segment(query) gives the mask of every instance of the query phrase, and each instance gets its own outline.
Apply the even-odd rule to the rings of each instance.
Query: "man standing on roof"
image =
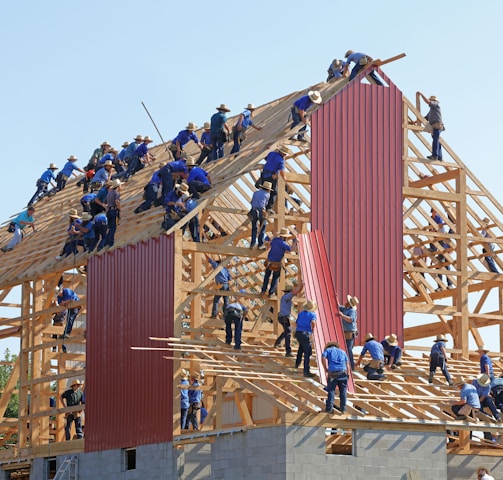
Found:
[[[354,63],[351,73],[349,77],[349,81],[353,80],[357,76],[358,72],[364,68],[365,66],[373,61],[371,57],[365,54],[348,50],[345,55],[346,60],[344,68],[343,75],[346,76],[348,70],[351,63]],[[368,74],[374,81],[378,86],[383,86],[382,82],[373,70]]]
[[[301,97],[295,101],[291,109],[292,124],[290,128],[292,129],[301,123],[305,125],[299,130],[299,134],[297,136],[297,140],[302,141],[306,141],[303,132],[307,130],[308,120],[307,112],[314,104],[318,105],[322,103],[322,98],[319,92],[315,90],[309,91],[307,95]]]
[[[269,254],[265,263],[266,267],[261,293],[263,295],[265,295],[268,287],[270,278],[272,273],[272,279],[269,291],[269,297],[275,295],[277,286],[281,272],[282,267],[282,263],[285,253],[291,251],[291,246],[287,243],[287,239],[292,237],[287,227],[281,229],[277,236],[271,241]]]
[[[339,388],[340,405],[339,409],[341,413],[345,413],[346,409],[346,397],[348,380],[349,362],[347,354],[340,348],[338,342],[328,342],[322,354],[322,362],[327,373],[327,390],[326,413],[334,413],[334,400],[336,388]]]
[[[271,183],[272,187],[271,193],[266,208],[267,210],[271,210],[275,202],[277,194],[277,187],[278,177],[280,174],[284,180],[285,176],[285,157],[292,154],[291,150],[283,144],[282,146],[273,151],[268,153],[265,159],[265,163],[261,172],[261,174],[255,185],[258,188],[266,181]]]
[[[280,301],[280,306],[278,316],[278,323],[283,327],[283,331],[277,338],[274,344],[275,349],[279,346],[283,339],[285,340],[286,357],[293,357],[291,350],[291,328],[290,317],[292,308],[293,298],[301,292],[303,288],[303,284],[299,284],[294,287],[290,286],[286,286]]]
[[[187,184],[189,185],[189,191],[194,199],[199,199],[201,194],[211,189],[211,178],[208,172],[202,168],[196,165],[194,158],[189,156],[186,161],[186,166],[188,170]]]
[[[83,394],[81,390],[82,384],[80,380],[74,380],[71,384],[69,389],[64,392],[61,396],[61,401],[65,407],[70,407],[84,404]],[[71,438],[70,432],[72,423],[75,423],[76,438],[81,440],[84,436],[82,428],[81,411],[75,411],[73,412],[67,412],[66,416],[65,431],[65,437],[68,442]]]
[[[384,353],[385,365],[388,369],[395,369],[401,366],[401,362],[402,350],[398,344],[397,334],[392,333],[384,338],[381,342],[384,349]]]
[[[430,366],[429,364],[430,371],[428,381],[429,383],[433,383],[433,379],[436,369],[440,368],[449,385],[453,385],[452,380],[447,368],[447,354],[445,344],[448,340],[443,334],[439,334],[434,341],[434,345],[431,349],[430,356]]]
[[[199,430],[199,423],[197,417],[201,408],[202,402],[202,392],[196,388],[200,386],[199,381],[200,376],[196,371],[190,375],[190,384],[193,388],[189,390],[188,394],[189,400],[189,406],[186,424],[186,429],[188,429],[191,424],[194,430]]]
[[[210,122],[205,122],[203,127],[203,131],[201,135],[200,146],[201,144],[201,153],[196,163],[197,165],[201,165],[206,159],[211,160],[211,155],[213,147],[211,140],[211,126]]]
[[[354,341],[355,337],[358,335],[357,320],[357,310],[359,302],[358,298],[347,294],[347,302],[345,306],[341,305],[338,306],[342,323],[351,369],[353,372],[355,369],[355,365],[353,353]]]
[[[365,343],[363,347],[359,358],[355,367],[359,367],[364,356],[369,352],[371,359],[370,363],[363,367],[367,374],[367,379],[372,380],[382,380],[386,378],[383,374],[384,358],[384,350],[382,344],[375,340],[372,333],[367,333],[365,336]]]
[[[50,163],[49,167],[47,169],[36,182],[37,191],[35,193],[28,203],[28,207],[31,206],[38,201],[40,197],[41,197],[47,193],[49,184],[51,184],[55,189],[56,185],[55,183],[56,177],[54,173],[58,168],[54,163]]]
[[[480,403],[482,412],[484,407],[489,409],[494,418],[497,422],[501,422],[502,418],[501,414],[497,410],[495,403],[491,395],[491,378],[486,374],[484,373],[479,375],[472,381],[472,385],[476,388]]]
[[[237,122],[232,129],[233,139],[234,143],[230,154],[238,153],[246,137],[246,131],[250,126],[258,131],[262,129],[262,127],[257,127],[251,118],[255,109],[254,105],[250,103],[244,110],[240,115]]]
[[[430,96],[428,99],[422,92],[418,92],[421,98],[426,102],[430,109],[425,118],[433,130],[432,135],[432,153],[425,158],[432,160],[442,160],[442,150],[440,140],[440,133],[446,129],[442,121],[442,115],[439,101],[436,96]]]
[[[30,226],[34,232],[36,231],[35,226],[35,220],[33,216],[35,211],[34,207],[30,206],[27,210],[20,213],[15,219],[11,221],[8,231],[14,234],[9,243],[1,248],[1,252],[8,252],[13,250],[15,246],[21,242],[23,238],[23,231],[26,226]]]
[[[478,354],[479,352],[480,358],[480,372],[489,376],[491,382],[494,381],[495,376],[494,375],[492,360],[488,355],[489,349],[483,345],[477,349]]]
[[[202,147],[199,142],[197,135],[194,131],[197,127],[194,122],[189,122],[185,129],[179,132],[177,136],[173,139],[169,149],[173,155],[175,161],[176,160],[180,159],[183,148],[188,142],[192,140],[196,144],[201,151]]]
[[[115,233],[120,219],[121,201],[120,196],[121,184],[120,180],[116,179],[111,182],[107,198],[107,218],[108,224],[107,237],[105,245],[111,247],[114,245],[115,237]]]
[[[224,308],[224,319],[226,327],[226,337],[225,341],[227,345],[231,345],[232,341],[232,325],[234,325],[234,350],[241,350],[241,341],[244,318],[246,314],[246,307],[237,301],[239,297],[235,296],[233,301]]]
[[[303,366],[303,371],[304,377],[312,378],[316,375],[310,372],[310,358],[312,354],[313,333],[315,328],[317,317],[314,312],[317,310],[317,304],[312,300],[307,300],[306,304],[304,304],[303,309],[298,315],[296,322],[296,328],[295,337],[299,344],[295,365],[296,369],[302,364],[302,357],[304,357]]]
[[[215,282],[219,290],[227,292],[230,290],[231,275],[228,269],[222,266],[219,271],[215,277]],[[221,295],[215,295],[213,301],[211,314],[211,318],[217,318],[219,300],[220,302]],[[221,256],[218,261],[213,260],[209,255],[205,254],[208,261],[213,268],[213,269],[217,269],[221,263]],[[224,312],[227,307],[229,302],[229,297],[225,295],[223,297],[223,306]]]
[[[231,112],[224,103],[218,107],[216,107],[217,111],[210,119],[210,124],[211,144],[213,145],[212,160],[216,160],[223,157],[224,153],[224,145],[228,136],[232,133],[227,123],[226,113]]]
[[[57,185],[56,188],[57,191],[60,191],[65,188],[67,180],[73,175],[76,176],[75,171],[82,172],[80,173],[85,173],[85,171],[76,166],[77,157],[71,155],[67,160],[62,170],[58,174],[56,178]]]
[[[264,181],[258,186],[258,190],[253,195],[251,201],[251,208],[249,215],[251,219],[252,227],[250,246],[250,249],[254,249],[257,245],[258,240],[258,248],[262,250],[266,248],[264,244],[266,227],[267,225],[267,205],[269,201],[272,188],[272,183],[268,181]]]

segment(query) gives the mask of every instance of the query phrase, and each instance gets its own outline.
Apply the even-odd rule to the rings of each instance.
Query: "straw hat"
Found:
[[[175,185],[175,187],[178,191],[179,190],[184,193],[189,191],[189,187],[188,184],[184,183],[180,183],[182,184]]]
[[[188,156],[186,160],[186,166],[194,166],[196,165],[196,161],[193,156]]]
[[[272,183],[268,181],[264,181],[259,187],[266,190],[272,191]]]
[[[255,104],[249,103],[247,107],[246,108],[246,109],[251,111],[255,110],[256,107],[253,105]]]
[[[477,350],[477,352],[488,352],[491,350],[489,349],[484,345],[481,345]]]
[[[112,181],[110,185],[111,188],[114,189],[118,188],[121,184],[121,181],[118,179],[116,179]]]
[[[57,170],[58,168],[54,163],[50,163],[49,167],[47,168],[53,170]]]
[[[291,155],[292,153],[292,152],[289,148],[284,145],[281,145],[277,150],[284,155]]]
[[[448,339],[444,336],[446,335],[440,334],[439,334],[434,341],[434,342],[443,341],[448,341]]]
[[[454,378],[453,385],[456,387],[458,387],[465,384],[466,382],[464,378],[462,376],[455,379]]]
[[[188,122],[187,127],[186,125],[185,130],[196,130],[198,128],[196,124],[193,122]]]
[[[487,387],[487,386],[491,385],[491,378],[486,374],[481,374],[476,377],[477,381],[478,384],[483,387]]]
[[[129,142],[128,141],[124,141],[122,145],[122,148],[125,148],[129,146]]]
[[[480,466],[476,469],[475,473],[478,475],[483,475],[488,474],[486,475],[491,475],[490,469],[484,466]],[[480,474],[481,471],[485,472],[482,474]]]
[[[196,380],[199,380],[200,376],[200,374],[196,372],[194,372],[190,374],[190,377]]]
[[[181,379],[184,380],[188,379],[189,375],[189,372],[185,369],[181,369]]]
[[[141,142],[143,141],[143,137],[142,135],[138,135],[133,139],[137,142]]]
[[[210,122],[204,122],[204,124],[203,128],[206,130],[210,129],[211,127],[211,126]]]
[[[491,222],[491,220],[487,217],[486,217],[481,221],[484,222],[486,224],[492,223]]]
[[[289,285],[288,285],[283,289],[284,290],[282,291],[287,293],[292,291],[293,290],[293,286]]]
[[[365,340],[364,338],[365,342],[366,342],[370,340],[374,340],[374,338],[373,334],[369,332],[365,336]]]
[[[308,92],[308,96],[313,103],[317,104],[321,104],[322,100],[322,98],[319,92],[320,91],[313,90],[315,91],[310,91]]]
[[[72,155],[70,155],[67,160],[69,161],[73,161],[71,162],[78,160],[76,156]]]
[[[79,385],[80,386],[84,384],[79,380],[77,378],[75,381],[74,379],[70,385],[70,387],[72,387],[76,385]]]
[[[76,209],[70,209],[68,213],[69,217],[74,218],[80,218]]]
[[[324,348],[324,350],[328,350],[326,349],[333,347],[339,348],[339,343],[335,342],[330,342],[326,343],[326,344]]]
[[[110,160],[106,160],[104,164],[104,166],[112,166],[114,165],[112,161]]]
[[[349,295],[347,295],[347,300],[351,307],[354,308],[359,304],[359,301],[357,297]]]
[[[314,312],[317,308],[318,307],[316,302],[312,300],[306,300],[308,301],[304,304],[303,309],[304,310],[311,312]]]
[[[92,219],[94,217],[88,212],[84,212],[81,217],[80,217],[82,221],[88,221]]]
[[[288,229],[289,228],[282,227],[284,228],[281,228],[277,235],[280,237],[288,238],[293,236],[291,235]]]
[[[106,141],[105,141],[100,145],[101,147],[106,146],[112,146]]]
[[[338,59],[334,59],[332,63],[332,66],[335,68],[339,67],[340,65],[341,67],[342,62]]]
[[[222,104],[218,107],[215,108],[218,110],[224,111],[226,112],[230,112],[231,110],[224,104]]]
[[[436,96],[433,95],[429,97],[429,100],[432,101],[439,102],[439,101]]]
[[[398,342],[397,335],[393,333],[386,337],[385,338],[386,342],[391,346],[397,346],[398,344]]]
[[[144,137],[143,138],[143,143],[152,143],[153,141],[148,135]]]

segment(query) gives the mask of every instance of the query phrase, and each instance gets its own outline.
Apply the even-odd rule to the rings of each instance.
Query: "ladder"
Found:
[[[78,455],[69,455],[71,456],[66,456],[60,467],[57,472],[53,480],[78,480]]]

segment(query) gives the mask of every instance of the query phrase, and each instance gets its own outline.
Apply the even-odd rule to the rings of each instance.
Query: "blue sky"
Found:
[[[34,192],[36,180],[51,161],[62,166],[68,156],[74,153],[83,167],[94,149],[105,140],[117,147],[137,134],[150,135],[156,144],[161,142],[140,103],[145,102],[166,140],[171,139],[190,120],[202,125],[222,102],[227,104],[235,115],[250,102],[259,105],[325,80],[328,63],[350,48],[383,59],[405,52],[408,57],[384,67],[384,71],[411,101],[417,90],[440,98],[446,127],[445,140],[500,201],[502,169],[498,141],[501,134],[503,98],[501,94],[500,37],[503,2],[431,1],[414,2],[401,0],[305,3],[298,0],[282,0],[235,3],[145,1],[140,3],[127,0],[72,2],[57,0],[42,2],[32,0],[6,3],[3,8],[3,24],[0,33],[3,67],[0,77],[0,129],[4,168],[0,180],[1,189],[0,216],[2,223],[22,208]]]

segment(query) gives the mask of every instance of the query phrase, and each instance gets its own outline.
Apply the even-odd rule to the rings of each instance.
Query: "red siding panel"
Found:
[[[173,279],[174,237],[162,236],[139,244],[90,258],[88,264],[88,294],[86,410],[85,451],[97,451],[170,441],[172,440],[173,407],[172,362],[163,359],[159,352],[130,350],[131,346],[160,346],[148,340],[149,336],[168,337],[173,335]]]
[[[328,101],[312,116],[312,229],[323,231],[334,281],[341,300],[348,294],[355,295],[360,299],[359,318],[360,343],[365,332],[371,332],[379,339],[390,333],[397,333],[403,341],[402,204],[402,161],[403,141],[402,94],[380,70],[375,69],[390,86],[384,87],[362,83],[359,76]]]
[[[341,320],[338,314],[338,307],[331,269],[321,231],[316,231],[298,236],[299,244],[299,253],[302,276],[304,284],[306,298],[314,300],[318,303],[316,328],[314,332],[315,350],[320,370],[320,379],[326,386],[326,373],[321,360],[321,355],[327,342],[332,341],[337,341],[342,349],[347,351]],[[348,386],[348,391],[354,392],[352,374]]]

